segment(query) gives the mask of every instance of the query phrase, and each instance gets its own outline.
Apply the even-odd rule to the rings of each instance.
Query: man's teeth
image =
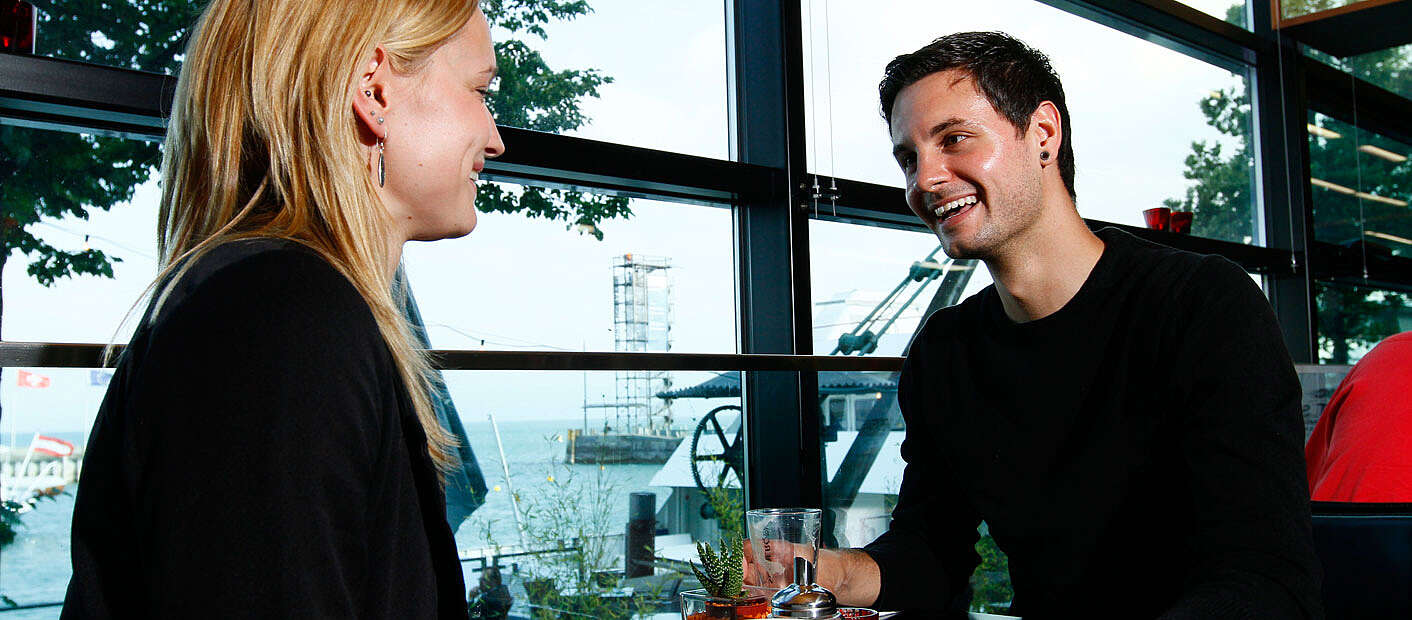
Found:
[[[976,196],[968,196],[947,203],[939,206],[934,209],[934,214],[939,218],[943,218],[950,212],[977,203],[978,200]]]
[[[477,181],[480,175],[476,172],[472,172],[468,177],[470,181]]]

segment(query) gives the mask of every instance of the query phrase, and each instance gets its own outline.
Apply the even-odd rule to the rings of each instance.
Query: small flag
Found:
[[[50,378],[45,376],[19,369],[17,382],[19,387],[32,388],[48,388],[50,384]]]
[[[93,386],[105,386],[109,383],[113,376],[113,372],[104,370],[90,369],[90,384]]]
[[[36,435],[31,445],[32,451],[57,457],[66,457],[72,455],[74,451],[74,446],[72,443],[56,438],[40,435]]]

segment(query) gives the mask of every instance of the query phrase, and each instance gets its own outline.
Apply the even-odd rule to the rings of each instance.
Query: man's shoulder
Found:
[[[1183,300],[1199,301],[1219,293],[1255,288],[1253,281],[1239,265],[1219,255],[1198,253],[1170,247],[1146,240],[1116,228],[1105,228],[1097,233],[1116,254],[1114,281],[1123,288],[1164,304],[1177,303]]]

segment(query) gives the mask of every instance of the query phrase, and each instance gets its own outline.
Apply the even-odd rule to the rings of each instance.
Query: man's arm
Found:
[[[819,551],[818,574],[819,583],[833,592],[842,606],[866,607],[876,601],[880,592],[880,574],[878,565],[868,554],[860,549],[823,549]]]
[[[1183,404],[1175,424],[1180,450],[1187,468],[1195,524],[1185,543],[1191,567],[1181,598],[1162,618],[1321,618],[1318,565],[1313,552],[1308,493],[1304,476],[1299,384],[1273,313],[1263,295],[1240,268],[1225,260],[1207,259],[1191,280],[1192,309],[1183,315],[1191,321],[1173,332],[1183,340],[1173,361],[1174,376],[1188,376],[1176,395]]]
[[[887,532],[860,550],[850,552],[846,566],[859,572],[848,573],[840,584],[850,592],[862,596],[848,599],[880,609],[965,612],[970,600],[969,579],[980,560],[975,548],[980,520],[947,475],[938,468],[923,469],[906,445],[913,442],[914,432],[909,425],[909,437],[903,448],[904,458],[908,460],[892,521]],[[867,555],[866,561],[851,554]],[[944,609],[936,609],[940,601]]]
[[[939,370],[932,366],[925,329],[913,342],[899,380],[897,401],[908,427],[900,452],[906,466],[888,531],[861,550],[844,554],[842,565],[850,569],[838,583],[851,596],[846,600],[889,610],[913,609],[935,611],[939,601],[947,611],[964,613],[969,601],[969,577],[980,561],[975,549],[980,519],[965,499],[966,493],[949,473],[945,458],[935,450],[939,432],[932,423],[937,419],[937,396],[930,391]]]

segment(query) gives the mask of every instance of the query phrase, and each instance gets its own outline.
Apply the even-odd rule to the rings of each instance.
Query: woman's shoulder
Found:
[[[157,325],[180,313],[191,312],[224,314],[258,308],[263,312],[320,310],[319,314],[339,315],[373,324],[371,313],[353,285],[332,265],[315,251],[295,241],[275,238],[257,238],[232,241],[220,245],[199,256],[187,267],[176,271],[177,282],[158,288],[149,325]]]

